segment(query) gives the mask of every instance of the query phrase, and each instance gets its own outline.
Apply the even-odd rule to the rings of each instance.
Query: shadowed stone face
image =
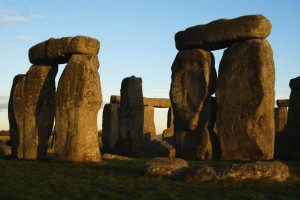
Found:
[[[208,127],[210,111],[210,100],[206,101],[207,97],[214,93],[216,81],[216,72],[214,66],[214,59],[213,54],[207,51],[199,49],[182,51],[177,54],[172,66],[172,80],[170,92],[170,97],[174,114],[174,129],[175,135],[176,151],[179,155],[190,158],[207,159],[211,159],[211,155],[212,153]]]
[[[111,103],[104,105],[103,114],[102,133],[102,138],[103,148],[107,150],[114,150],[115,148],[115,144],[117,140],[118,136],[118,110],[120,106],[120,104]]]
[[[238,42],[253,38],[266,38],[270,34],[271,30],[271,24],[264,16],[260,15],[249,15],[231,19],[220,19],[209,23],[205,25],[200,25],[188,28],[184,31],[178,32],[175,36],[176,48],[180,51],[184,50],[191,49],[199,48],[207,50],[215,50],[225,48],[236,42]]]
[[[55,143],[55,149],[60,159],[79,162],[99,162],[101,159],[98,142],[97,119],[97,115],[102,102],[102,95],[101,91],[100,78],[98,73],[99,63],[97,56],[79,54],[77,55],[73,55],[64,70],[59,82],[55,100],[55,130],[57,137]]]
[[[119,112],[119,123],[118,140],[117,144],[119,152],[129,152],[135,147],[143,144],[144,142],[143,126],[144,122],[144,107],[143,102],[142,83],[142,79],[134,76],[123,79],[121,86],[121,102]]]
[[[24,106],[24,93],[25,77],[26,76],[21,74],[14,77],[13,84],[11,90],[8,108],[9,123],[9,127],[11,143],[11,148],[12,156],[16,158],[23,158],[23,148],[24,126],[23,118],[24,110],[23,112]]]
[[[220,65],[219,69],[218,86],[216,94],[217,100],[217,131],[220,137],[221,148],[222,154],[221,159],[226,160],[267,160],[273,158],[274,148],[274,137],[275,133],[274,126],[274,95],[275,73],[272,48],[266,40],[262,39],[254,39],[243,42],[234,44],[225,50]]]

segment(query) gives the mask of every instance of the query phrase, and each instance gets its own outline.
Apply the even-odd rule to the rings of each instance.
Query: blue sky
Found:
[[[100,40],[101,46],[99,55],[100,65],[100,72],[104,102],[109,101],[109,96],[113,94],[119,94],[120,86],[122,79],[128,76],[135,75],[143,78],[143,92],[145,97],[168,97],[171,78],[171,66],[177,52],[174,41],[174,33],[194,25],[203,24],[221,18],[231,18],[251,14],[264,14],[272,23],[272,32],[268,39],[273,48],[276,71],[276,98],[288,98],[290,91],[288,84],[290,79],[300,75],[300,55],[298,49],[300,45],[300,29],[299,25],[300,13],[300,1],[294,0],[194,0],[94,0],[0,0],[0,129],[8,129],[7,110],[7,103],[13,78],[16,74],[25,73],[31,65],[28,59],[28,49],[35,44],[52,37],[57,37],[81,35],[91,36]],[[166,127],[166,110],[156,110],[155,117],[158,133]],[[217,70],[223,50],[213,52],[216,58],[216,66]],[[61,65],[57,80],[65,66]],[[101,128],[101,111],[99,117],[99,128]]]

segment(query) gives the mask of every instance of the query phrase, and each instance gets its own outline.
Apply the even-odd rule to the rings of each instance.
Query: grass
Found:
[[[176,181],[166,178],[144,177],[142,174],[142,168],[146,160],[144,159],[138,159],[130,161],[119,161],[115,160],[103,161],[98,165],[90,165],[66,163],[53,161],[43,162],[6,159],[0,159],[0,200],[13,199],[97,199],[123,199],[127,200],[136,199],[207,199],[253,199],[257,200],[262,199],[300,199],[300,180],[296,177],[300,177],[300,162],[288,162],[292,176],[287,183],[278,183],[267,180],[237,183],[226,181],[211,183],[201,183],[182,181]],[[198,166],[207,164],[207,162],[199,162],[190,162],[190,166]]]

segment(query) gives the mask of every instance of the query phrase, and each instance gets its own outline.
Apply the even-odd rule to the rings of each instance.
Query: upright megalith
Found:
[[[24,116],[23,118],[24,110],[24,99],[25,101],[24,95],[25,75],[21,74],[15,76],[13,82],[10,94],[9,102],[8,107],[9,129],[11,142],[11,148],[12,156],[16,158],[24,158],[23,149],[24,126]]]
[[[47,143],[53,127],[55,110],[54,109],[55,83],[55,79],[58,69],[58,65],[33,65],[26,74],[26,77],[24,89],[24,106],[23,121],[24,125],[23,150],[25,159],[43,159],[46,157],[48,145]]]
[[[290,154],[292,154],[295,152],[300,152],[300,146],[299,148],[300,138],[300,77],[296,77],[298,78],[291,79],[289,85],[291,89],[291,92],[289,102],[288,118],[287,125],[287,142],[290,147]]]
[[[240,42],[248,39],[261,38],[266,38],[270,34],[271,30],[271,24],[268,19],[261,15],[249,15],[231,19],[220,19],[209,23],[205,25],[200,25],[188,28],[186,30],[178,32],[175,36],[176,48],[180,51],[184,50],[191,49],[199,48],[207,50],[215,50],[225,48],[236,42]]]
[[[217,101],[217,131],[219,135],[222,153],[221,159],[226,160],[268,160],[273,158],[275,129],[274,124],[274,95],[275,73],[272,49],[266,39],[252,39],[230,45],[225,51],[222,58],[219,69],[218,84],[216,95]]]
[[[174,138],[173,139],[174,133],[174,116],[172,107],[169,107],[168,111],[167,120],[167,129],[164,130],[162,136],[165,140],[171,140],[171,142]]]
[[[55,98],[55,130],[57,137],[55,143],[55,151],[60,159],[79,162],[97,162],[101,160],[101,157],[98,142],[97,115],[102,103],[102,95],[101,91],[100,78],[98,73],[99,63],[98,59],[96,55],[75,54],[71,56],[71,57],[59,80],[57,91]]]
[[[115,144],[117,140],[118,136],[118,119],[118,110],[120,106],[120,104],[112,103],[108,103],[110,104],[105,104],[103,111],[103,116],[102,121],[103,119],[102,126],[102,138],[103,148],[106,150],[114,150],[115,148]]]
[[[195,49],[178,52],[172,66],[172,79],[170,93],[170,97],[174,114],[174,132],[176,149],[176,153],[180,156],[188,158],[204,159],[208,160],[212,159],[212,152],[208,126],[210,118],[210,95],[214,93],[216,85],[216,72],[214,66],[214,57],[211,52],[199,49]]]
[[[274,157],[279,158],[281,159],[285,153],[286,133],[286,128],[288,116],[288,111],[287,107],[276,107],[274,110],[275,129],[275,144]],[[277,99],[277,103],[278,105],[278,101]]]
[[[121,102],[119,112],[119,125],[118,138],[116,146],[119,152],[125,153],[129,153],[134,148],[138,146],[143,144],[145,138],[143,133],[144,115],[143,95],[142,88],[142,79],[134,76],[123,79],[121,86]]]

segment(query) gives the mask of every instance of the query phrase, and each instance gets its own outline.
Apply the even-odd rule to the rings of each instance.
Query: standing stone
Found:
[[[119,111],[118,116],[119,114],[119,126],[117,146],[119,152],[125,153],[129,153],[134,147],[144,144],[144,136],[143,132],[144,114],[143,97],[142,88],[142,79],[133,76],[123,79],[121,86],[121,102]]]
[[[167,129],[164,130],[162,136],[165,140],[173,141],[171,140],[173,140],[174,132],[174,117],[173,110],[170,106],[168,110],[167,123]]]
[[[217,130],[220,137],[221,149],[222,152],[221,159],[226,160],[268,160],[273,158],[274,148],[275,129],[274,122],[274,93],[275,73],[272,49],[267,40],[261,39],[254,39],[234,44],[225,50],[220,65],[219,69],[218,86],[216,94],[217,102]]]
[[[24,112],[24,91],[25,79],[25,75],[21,74],[20,74],[16,76],[15,75],[13,82],[13,84],[11,90],[9,102],[8,106],[9,128],[11,143],[11,148],[12,156],[16,158],[23,158],[23,148],[24,126],[23,116]]]
[[[26,79],[24,89],[24,113],[23,117],[24,123],[24,159],[45,159],[47,153],[48,143],[48,139],[51,133],[53,127],[55,111],[54,108],[55,84],[55,79],[58,69],[58,65],[33,65],[26,74]]]
[[[71,58],[64,70],[59,81],[55,101],[55,131],[57,135],[55,143],[55,150],[60,159],[78,162],[99,162],[101,158],[98,141],[97,120],[97,115],[102,103],[102,96],[101,91],[100,78],[98,73],[99,63],[97,56],[93,55],[75,54]]]
[[[209,117],[209,96],[214,93],[216,84],[216,74],[214,66],[214,57],[212,53],[201,49],[196,49],[192,50],[188,50],[179,52],[174,61],[172,67],[172,80],[170,92],[170,97],[174,114],[174,132],[177,155],[189,158],[205,159],[210,160],[212,153],[208,127]]]
[[[276,107],[274,110],[275,128],[275,148],[274,157],[281,158],[284,153],[284,148],[286,137],[285,138],[286,133],[285,132],[288,116],[288,109],[285,107]]]
[[[205,25],[200,25],[188,28],[186,30],[178,32],[175,36],[176,47],[179,51],[191,49],[199,48],[207,50],[215,50],[225,48],[236,42],[240,42],[249,39],[262,38],[266,38],[271,32],[271,22],[262,15],[248,15],[232,19],[222,19],[216,20]]]
[[[296,78],[290,80],[291,95],[290,93],[289,105],[287,127],[287,140],[289,146],[290,144],[291,152],[291,153],[298,152],[300,152],[300,144],[299,146],[300,140],[300,77]]]
[[[143,120],[144,120],[143,126],[143,130],[144,142],[148,142],[156,138],[156,132],[154,120],[154,107],[150,106],[144,106],[144,116]]]
[[[102,132],[102,138],[103,148],[106,150],[113,150],[115,149],[115,145],[118,137],[118,110],[120,106],[120,104],[108,103],[110,104],[105,104],[103,111],[103,115]]]

